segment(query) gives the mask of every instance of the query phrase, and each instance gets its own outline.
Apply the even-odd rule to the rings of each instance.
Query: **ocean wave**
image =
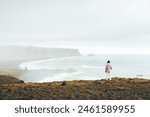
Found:
[[[96,68],[100,69],[98,68],[104,68],[100,66],[95,66],[85,65],[81,65],[81,67],[86,68],[93,68],[98,69]]]
[[[49,59],[39,60],[27,62],[21,63],[19,66],[20,69],[34,70],[49,69],[58,69],[55,67],[47,66],[48,64],[49,61],[51,63],[56,61],[56,63],[63,61],[61,60],[65,60],[65,62],[67,62],[69,58],[70,60],[76,58],[79,58],[77,57],[64,57],[62,58],[53,58]],[[47,63],[46,64],[46,65],[43,64]]]
[[[41,60],[39,60],[27,62],[24,63],[32,64],[36,64],[40,63],[49,62],[60,60],[65,60],[75,58],[79,58],[81,56],[70,56],[72,57],[68,57],[54,58],[47,59]]]
[[[31,63],[24,63],[20,65],[19,66],[20,69],[29,70],[36,70],[49,69],[50,70],[55,69],[57,68],[52,67],[48,67],[44,66],[43,68],[43,66],[39,66]]]
[[[74,76],[79,74],[83,72],[78,71],[77,72],[71,73],[66,72],[64,73],[56,74],[50,77],[49,77],[42,78],[44,79],[38,82],[46,82],[57,81],[70,80],[74,80]]]

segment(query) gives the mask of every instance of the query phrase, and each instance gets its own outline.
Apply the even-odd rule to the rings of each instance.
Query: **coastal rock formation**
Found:
[[[0,60],[6,60],[4,61],[8,60],[6,61],[12,60],[10,61],[19,60],[17,61],[22,60],[37,60],[53,58],[63,57],[74,56],[80,56],[80,52],[76,49],[62,48],[53,48],[39,47],[23,46],[0,46],[0,53],[3,53],[3,56],[1,56]]]
[[[0,75],[0,85],[5,84],[13,84],[24,83],[24,81],[18,79],[13,77],[14,76],[6,75]]]
[[[56,82],[58,81],[53,82],[41,83],[23,83],[19,84],[16,82],[18,84],[3,84],[1,83],[0,88],[0,99],[7,99],[12,100],[10,99],[20,100],[18,99],[25,100],[105,100],[134,100],[150,100],[150,80],[134,78],[128,78],[130,79],[124,78],[114,78],[110,81],[104,80],[92,80],[68,81]],[[5,82],[1,80],[2,81],[0,82],[6,83]]]

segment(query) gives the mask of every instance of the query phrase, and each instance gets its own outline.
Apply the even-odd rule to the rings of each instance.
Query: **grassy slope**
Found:
[[[64,100],[68,99],[75,100],[91,100],[108,99],[131,100],[150,99],[150,80],[141,79],[137,79],[113,78],[112,81],[100,80],[91,80],[87,81],[83,80],[79,81],[70,81],[58,82],[38,83],[27,83],[19,82],[19,81],[15,83],[1,83],[0,90],[0,99],[15,99],[36,100],[34,99],[43,100],[47,100],[51,99],[52,100]],[[0,78],[1,80],[1,75]]]

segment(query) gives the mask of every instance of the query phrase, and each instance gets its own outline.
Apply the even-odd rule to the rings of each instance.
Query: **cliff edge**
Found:
[[[21,81],[16,81],[16,79],[7,76],[5,77],[3,76],[4,78],[0,80],[1,83],[0,88],[0,99],[3,100],[3,99],[8,100],[36,100],[150,100],[150,80],[134,78],[130,79],[131,78],[114,78],[110,81],[104,80],[91,80],[85,81],[87,80],[73,81],[52,82],[40,83],[24,83]],[[14,79],[12,83],[12,80],[9,79]],[[5,81],[7,81],[8,79],[9,83]]]
[[[3,57],[2,55],[0,59],[2,61],[8,61],[12,60],[10,61],[19,60],[17,61],[22,60],[37,60],[46,59],[62,57],[76,56],[80,56],[80,51],[79,53],[78,49],[61,48],[52,48],[40,47],[24,46],[0,46],[0,53],[3,53]]]

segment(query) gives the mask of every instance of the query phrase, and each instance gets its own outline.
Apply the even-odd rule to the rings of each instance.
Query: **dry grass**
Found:
[[[117,78],[113,78],[111,81],[103,80],[93,80],[85,81],[87,80],[75,81],[67,81],[57,82],[37,83],[23,83],[18,81],[15,83],[16,82],[10,83],[12,82],[6,83],[6,81],[2,83],[1,82],[0,91],[0,99],[7,99],[12,100],[10,99],[20,100],[18,99],[25,100],[111,100],[140,100],[149,100],[150,98],[150,80],[134,78],[134,79]],[[13,79],[11,76],[10,77]]]

